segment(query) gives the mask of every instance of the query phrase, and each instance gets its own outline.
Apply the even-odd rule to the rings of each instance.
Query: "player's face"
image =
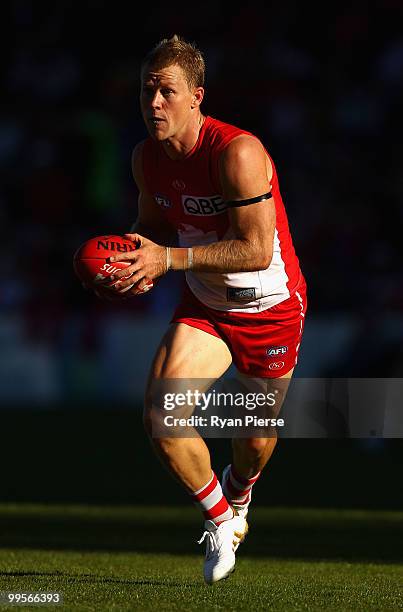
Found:
[[[177,65],[172,65],[158,70],[145,66],[142,73],[140,102],[143,118],[150,135],[154,138],[161,141],[180,135],[185,130],[190,119],[194,97],[185,78],[182,68]]]

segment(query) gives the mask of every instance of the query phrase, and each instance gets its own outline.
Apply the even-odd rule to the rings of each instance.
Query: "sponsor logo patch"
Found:
[[[198,216],[209,216],[221,214],[226,210],[226,204],[221,195],[207,196],[197,196],[181,195],[184,214]]]
[[[268,368],[271,370],[279,370],[283,368],[285,364],[285,362],[281,361],[277,362],[274,362],[268,365]]]
[[[155,194],[154,197],[157,204],[163,208],[170,208],[172,207],[172,203],[169,199],[169,198],[163,195],[159,194]]]
[[[280,355],[284,355],[288,350],[288,346],[284,345],[282,346],[275,346],[267,348],[266,353],[269,357]]]
[[[227,301],[248,302],[256,299],[256,288],[231,288],[227,287]]]

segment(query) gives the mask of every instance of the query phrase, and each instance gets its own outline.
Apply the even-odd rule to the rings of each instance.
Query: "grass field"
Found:
[[[363,610],[403,610],[403,513],[317,510],[255,507],[250,514],[250,534],[239,550],[236,572],[227,580],[212,587],[204,585],[202,578],[203,549],[194,542],[201,536],[201,522],[197,511],[192,508],[49,506],[3,505],[0,509],[0,591],[39,592],[60,592],[65,604],[45,608],[59,610],[224,610]],[[32,606],[23,609],[39,610]]]

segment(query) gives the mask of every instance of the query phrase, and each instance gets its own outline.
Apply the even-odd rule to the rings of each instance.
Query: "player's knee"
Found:
[[[153,393],[151,387],[147,386],[144,397],[143,421],[143,425],[145,430],[150,437],[157,432],[160,425],[161,411],[156,408],[155,403],[155,398],[153,398]]]
[[[276,442],[276,438],[247,438],[242,440],[245,447],[249,455],[253,455],[258,457],[265,453],[268,446],[273,446]]]
[[[160,412],[149,408],[145,407],[143,414],[143,425],[146,432],[150,438],[152,438],[163,433],[163,424],[161,420],[161,416]]]
[[[150,397],[146,391],[144,404],[143,417],[143,425],[146,432],[152,441],[154,445],[158,445],[158,438],[162,438],[167,432],[167,428],[164,419],[165,415],[163,410],[153,404]]]
[[[176,438],[162,437],[153,439],[153,443],[154,447],[158,448],[160,453],[167,458],[174,458],[177,452]]]

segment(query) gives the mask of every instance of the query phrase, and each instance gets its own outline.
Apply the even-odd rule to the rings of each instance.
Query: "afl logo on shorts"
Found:
[[[185,214],[189,215],[202,216],[202,217],[216,215],[223,213],[226,209],[226,204],[221,195],[207,196],[196,196],[182,195],[182,203]]]
[[[273,346],[266,349],[266,354],[270,357],[285,354],[288,350],[288,346],[284,345],[280,346]]]
[[[172,204],[170,200],[165,196],[160,194],[156,194],[155,193],[154,198],[158,205],[159,205],[163,208],[171,208],[172,206]]]
[[[283,361],[278,361],[280,362],[274,362],[268,365],[268,368],[271,370],[279,370],[283,368],[285,364]]]

